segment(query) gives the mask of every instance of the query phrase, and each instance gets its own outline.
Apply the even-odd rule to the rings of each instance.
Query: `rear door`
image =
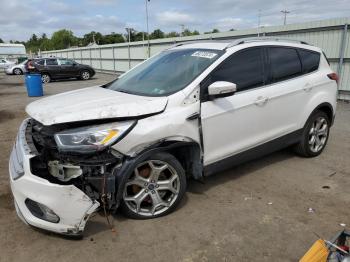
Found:
[[[52,78],[59,78],[63,76],[61,70],[61,69],[56,58],[47,58],[45,62],[45,71],[49,73]]]
[[[299,120],[308,101],[309,97],[309,90],[313,84],[311,79],[307,80],[303,75],[301,61],[298,53],[297,48],[282,46],[266,47],[268,57],[269,65],[269,83],[266,87],[267,96],[269,96],[270,118],[269,122],[271,128],[269,136],[271,140],[293,132],[301,128]]]

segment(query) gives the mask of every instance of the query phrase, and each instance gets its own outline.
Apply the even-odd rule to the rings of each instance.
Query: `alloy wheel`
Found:
[[[312,152],[316,153],[322,150],[327,140],[328,134],[328,129],[329,129],[327,121],[324,117],[320,116],[313,123],[309,131],[309,137],[308,141],[309,147]]]
[[[21,75],[22,73],[23,72],[19,69],[18,68],[14,69],[14,74],[17,75]]]
[[[88,80],[90,77],[90,73],[88,71],[84,71],[83,73],[82,71],[82,77],[84,80]]]
[[[42,83],[49,83],[50,81],[50,76],[46,74],[45,74],[41,76]]]
[[[160,160],[149,160],[142,163],[135,168],[133,174],[126,183],[124,190],[123,199],[127,207],[133,212],[140,215],[150,217],[162,214],[170,208],[175,202],[179,195],[180,187],[180,179],[178,174],[174,168],[169,164]]]

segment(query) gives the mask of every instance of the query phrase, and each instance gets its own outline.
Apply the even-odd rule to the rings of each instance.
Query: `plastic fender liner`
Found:
[[[116,207],[118,207],[120,203],[120,199],[122,198],[123,190],[124,185],[137,164],[144,161],[153,154],[160,152],[166,151],[168,152],[172,150],[180,147],[193,146],[197,146],[199,147],[198,143],[194,142],[176,142],[169,145],[162,146],[160,142],[152,146],[152,148],[148,148],[143,151],[136,156],[132,158],[126,158],[124,162],[121,167],[114,170],[113,174],[116,178],[116,186],[117,190],[116,199]],[[196,166],[196,176],[194,173],[193,177],[198,180],[202,179],[203,173],[203,167],[200,156],[197,162],[201,163]]]

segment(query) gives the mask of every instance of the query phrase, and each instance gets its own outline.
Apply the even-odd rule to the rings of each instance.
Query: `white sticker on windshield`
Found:
[[[216,55],[217,57],[217,54],[212,52],[206,51],[197,51],[195,52],[190,56],[205,58],[210,59],[211,59],[215,57]]]

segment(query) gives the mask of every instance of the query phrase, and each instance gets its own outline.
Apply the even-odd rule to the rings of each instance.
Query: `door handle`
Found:
[[[255,105],[259,106],[263,106],[264,105],[268,102],[269,98],[268,97],[264,97],[260,96],[255,100],[254,104],[255,102]]]
[[[310,83],[306,83],[303,88],[304,91],[306,92],[310,92],[312,89],[312,85]]]

